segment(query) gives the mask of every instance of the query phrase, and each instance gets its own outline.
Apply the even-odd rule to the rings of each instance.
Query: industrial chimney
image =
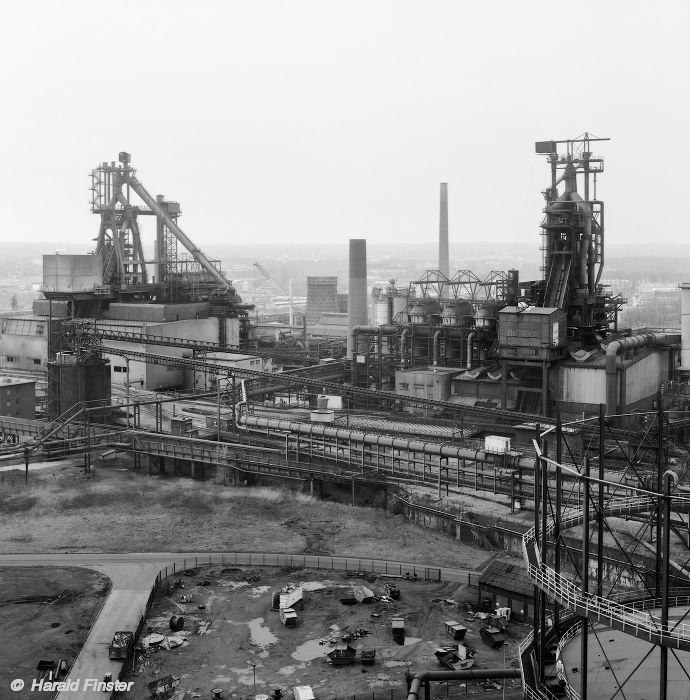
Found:
[[[440,208],[439,231],[439,259],[438,268],[447,278],[449,275],[449,254],[448,231],[448,206],[447,183],[440,183]]]
[[[685,378],[690,376],[690,283],[685,282],[679,285],[681,292],[681,364],[679,368],[681,375]]]
[[[366,239],[349,239],[349,288],[348,311],[348,355],[350,356],[357,349],[352,347],[352,330],[355,326],[367,324],[367,274],[366,251]]]

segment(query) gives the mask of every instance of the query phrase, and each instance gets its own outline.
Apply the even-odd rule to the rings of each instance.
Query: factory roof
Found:
[[[527,306],[523,307],[517,306],[507,306],[499,310],[499,314],[506,313],[514,314],[545,315],[549,316],[557,312],[566,313],[557,307],[547,307]]]
[[[522,595],[532,595],[534,590],[533,585],[528,576],[526,570],[517,564],[505,561],[494,560],[480,576],[479,582],[481,586],[488,586],[512,593],[516,593]]]
[[[37,380],[33,379],[18,378],[6,376],[0,376],[0,388],[10,386],[14,386],[28,384],[35,384]]]

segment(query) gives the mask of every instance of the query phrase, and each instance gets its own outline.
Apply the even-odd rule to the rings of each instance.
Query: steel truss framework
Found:
[[[409,290],[409,298],[413,301],[423,299],[434,299],[452,301],[467,300],[480,307],[487,302],[495,301],[502,302],[506,300],[508,274],[504,271],[492,270],[483,281],[472,270],[458,270],[453,277],[449,278],[438,270],[427,270],[420,278],[410,283]]]
[[[603,656],[615,690],[610,697],[624,700],[641,676],[635,676],[643,662],[658,648],[658,698],[665,700],[669,697],[669,659],[673,659],[689,682],[690,671],[680,651],[690,651],[690,578],[686,569],[690,561],[690,459],[686,430],[688,414],[663,412],[660,395],[657,412],[606,418],[603,405],[598,418],[589,420],[589,441],[580,454],[573,449],[559,419],[556,426],[543,431],[537,426],[534,444],[536,450],[534,526],[523,537],[523,553],[534,587],[534,625],[532,634],[521,644],[523,680],[527,697],[553,698],[555,693],[585,700],[597,686],[597,697],[602,697],[602,678],[595,683],[588,676],[588,651],[593,641]],[[630,673],[621,671],[607,653],[601,634],[604,629],[617,629],[651,643],[648,652]],[[563,648],[578,635],[580,639],[580,661],[576,677],[563,664]],[[629,542],[609,521],[615,517],[635,520],[640,524]],[[605,574],[605,553],[612,543],[623,565],[615,577]],[[574,552],[565,545],[565,533],[575,529],[581,533],[581,552]],[[640,565],[640,553],[646,549],[653,550],[652,575]],[[680,618],[668,616],[671,607],[685,608]],[[649,667],[644,668],[645,682],[649,682]],[[625,569],[628,579],[623,587],[621,578]],[[643,547],[646,538],[653,544]]]

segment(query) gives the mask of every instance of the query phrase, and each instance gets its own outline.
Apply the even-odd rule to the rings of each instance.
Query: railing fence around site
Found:
[[[234,565],[309,568],[400,576],[406,575],[432,581],[441,581],[445,580],[476,585],[480,574],[476,572],[425,566],[413,563],[362,558],[295,554],[265,553],[224,553],[177,559],[162,569],[160,576],[164,579],[170,576],[203,566],[230,566]]]

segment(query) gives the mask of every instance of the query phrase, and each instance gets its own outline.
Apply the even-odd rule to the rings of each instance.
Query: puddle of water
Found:
[[[251,668],[247,667],[240,667],[238,668],[230,668],[230,672],[231,671],[237,674],[236,682],[245,685],[249,686],[253,685],[253,672]],[[257,673],[257,684],[259,683],[260,679]]]
[[[272,588],[269,586],[261,586],[252,588],[248,593],[248,596],[252,598],[258,598],[262,596]]]
[[[411,665],[412,662],[407,660],[404,660],[400,661],[387,661],[383,664],[385,668],[389,668],[402,666],[406,666]]]
[[[250,586],[249,582],[243,581],[230,581],[220,580],[217,585],[221,587],[228,588],[232,590],[238,590],[236,589],[246,588]]]
[[[420,638],[410,637],[406,637],[404,641],[404,646],[409,646],[417,643],[422,641],[422,639]]]
[[[297,667],[293,665],[289,665],[291,666],[281,667],[277,672],[278,674],[288,676],[288,675],[292,675],[297,669]]]
[[[300,584],[304,591],[308,592],[318,590],[325,589],[329,587],[326,583],[318,581],[312,581],[308,582],[304,582]]]
[[[277,637],[272,633],[268,627],[261,626],[265,618],[256,618],[247,623],[250,630],[250,643],[263,648],[278,641]]]
[[[296,648],[291,655],[291,657],[299,661],[310,661],[323,656],[330,650],[329,646],[319,644],[319,640],[309,640]]]

